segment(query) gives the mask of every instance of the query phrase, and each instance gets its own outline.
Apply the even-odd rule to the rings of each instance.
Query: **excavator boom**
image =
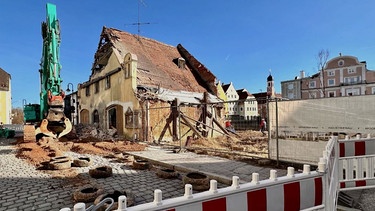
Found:
[[[62,137],[71,131],[72,127],[70,120],[64,115],[64,102],[65,94],[61,88],[62,79],[60,78],[61,65],[59,61],[59,52],[61,39],[60,36],[60,26],[57,17],[56,6],[47,2],[46,8],[47,14],[46,22],[42,22],[42,32],[43,44],[40,74],[41,89],[40,92],[40,105],[35,104],[23,106],[25,114],[30,113],[34,112],[33,118],[29,118],[25,115],[25,123],[36,123],[36,135],[41,134],[56,138]]]

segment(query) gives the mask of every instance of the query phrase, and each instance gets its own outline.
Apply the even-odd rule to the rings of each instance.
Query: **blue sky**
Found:
[[[338,56],[340,52],[344,55],[356,56],[361,61],[366,61],[369,70],[375,70],[375,1],[371,0],[354,1],[350,0],[271,0],[256,1],[252,0],[217,1],[205,0],[142,0],[139,9],[140,22],[152,23],[140,26],[140,35],[175,46],[180,43],[193,55],[216,75],[219,80],[225,83],[233,82],[236,89],[245,88],[252,93],[266,91],[266,81],[270,68],[275,80],[276,91],[280,93],[280,82],[293,79],[303,69],[310,76],[317,72],[317,55],[320,50],[327,49],[330,54],[329,59]],[[38,103],[40,86],[38,70],[42,51],[41,22],[46,20],[45,4],[49,2],[57,5],[57,14],[60,21],[62,38],[60,52],[61,74],[64,90],[68,83],[73,83],[75,91],[77,84],[88,81],[95,52],[98,46],[99,38],[103,26],[111,27],[137,34],[137,26],[130,25],[138,21],[138,0],[82,0],[78,1],[68,0],[33,1],[27,0],[2,0],[0,4],[0,67],[12,75],[12,102],[14,107],[20,107],[24,98],[29,103]]]

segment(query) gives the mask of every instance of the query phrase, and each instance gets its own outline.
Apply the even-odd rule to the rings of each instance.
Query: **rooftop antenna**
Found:
[[[128,24],[124,24],[127,25],[137,25],[138,29],[137,30],[138,33],[137,36],[138,41],[140,37],[140,25],[151,24],[150,22],[140,22],[140,3],[141,3],[145,6],[146,6],[145,2],[142,0],[138,0],[138,19],[136,23]]]

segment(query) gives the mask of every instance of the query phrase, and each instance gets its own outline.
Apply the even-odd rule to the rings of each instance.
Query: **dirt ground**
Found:
[[[82,154],[88,154],[106,156],[114,156],[116,153],[130,151],[144,151],[148,144],[119,139],[105,140],[99,140],[94,137],[77,138],[77,136],[68,136],[63,139],[57,140],[48,137],[44,137],[35,142],[24,143],[23,137],[19,137],[15,143],[15,144],[18,149],[17,157],[24,159],[33,165],[35,165],[37,169],[43,170],[47,173],[60,177],[73,177],[77,175],[71,170],[49,171],[43,167],[50,161],[52,157],[62,156],[66,152],[70,151]],[[186,140],[182,141],[183,147],[187,144],[187,147],[190,148],[197,153],[202,153],[223,156],[234,160],[234,156],[228,156],[227,150],[232,151],[248,152],[256,154],[262,154],[267,153],[267,137],[262,135],[262,133],[257,131],[246,131],[244,132],[238,132],[236,136],[234,133],[231,137],[225,136],[216,138],[191,140],[188,144],[186,142]],[[177,142],[172,142],[171,145],[178,146],[181,144],[178,140]],[[218,150],[215,154],[209,151]]]
[[[190,146],[193,147],[201,147],[218,149],[227,150],[242,151],[260,153],[266,153],[268,146],[268,137],[262,135],[262,133],[258,131],[249,130],[247,131],[240,131],[236,132],[236,135],[231,135],[230,137],[226,136],[222,136],[214,138],[206,139],[202,139],[192,140]],[[183,143],[186,144],[186,141]]]

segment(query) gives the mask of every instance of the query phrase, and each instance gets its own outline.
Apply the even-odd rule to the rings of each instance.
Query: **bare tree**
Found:
[[[329,56],[329,52],[327,48],[326,50],[323,49],[319,51],[317,56],[318,66],[318,70],[320,74],[319,80],[320,78],[320,90],[323,97],[324,99],[326,96],[325,90],[324,75],[324,69],[326,65]]]
[[[23,109],[21,108],[12,108],[12,124],[23,124],[23,120],[24,116],[23,113]]]

